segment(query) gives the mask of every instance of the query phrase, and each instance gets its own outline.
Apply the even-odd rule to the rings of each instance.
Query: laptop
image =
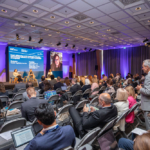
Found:
[[[23,150],[27,145],[35,136],[34,130],[33,130],[32,126],[27,126],[29,127],[21,128],[23,129],[16,130],[12,132],[11,133],[11,134],[14,144],[16,150]]]
[[[64,91],[68,90],[67,89],[67,86],[61,86],[61,90]]]

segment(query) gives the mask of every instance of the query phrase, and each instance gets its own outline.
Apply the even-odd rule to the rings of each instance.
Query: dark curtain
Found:
[[[121,74],[122,77],[126,77],[127,73],[135,74],[138,73],[141,75],[142,71],[142,64],[145,59],[150,59],[150,48],[145,46],[142,46],[138,47],[131,47],[124,49],[106,50],[103,51],[103,73],[107,75],[108,77],[112,72],[115,76],[117,72],[118,73],[122,73]]]
[[[47,74],[50,68],[50,51],[47,51],[47,56],[46,69],[46,76],[47,78]]]
[[[76,60],[76,75],[80,76],[85,75],[94,75],[98,73],[95,71],[95,65],[97,65],[96,56],[96,51],[92,51],[94,52],[89,52],[77,54],[77,52],[75,56]]]

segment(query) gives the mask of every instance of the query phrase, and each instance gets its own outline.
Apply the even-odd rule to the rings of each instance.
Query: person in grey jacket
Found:
[[[146,129],[149,130],[150,128],[150,124],[148,120],[148,119],[150,116],[150,59],[145,60],[143,61],[142,70],[145,71],[143,72],[147,74],[145,77],[144,85],[142,86],[143,85],[139,85],[135,88],[137,88],[138,91],[139,89],[141,96],[141,107],[144,112],[145,112],[144,114],[146,125]]]

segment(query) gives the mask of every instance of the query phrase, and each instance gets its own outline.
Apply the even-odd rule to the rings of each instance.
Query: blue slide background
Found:
[[[13,75],[14,70],[17,69],[20,74],[22,74],[22,77],[27,76],[30,69],[32,69],[35,75],[36,79],[40,79],[43,74],[44,76],[44,51],[40,50],[32,49],[17,47],[13,47],[9,46],[8,48],[9,54],[9,77],[12,77]]]

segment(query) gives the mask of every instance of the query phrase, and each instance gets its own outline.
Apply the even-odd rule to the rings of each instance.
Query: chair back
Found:
[[[17,129],[15,128],[20,128],[24,126],[26,126],[26,119],[24,118],[17,118],[19,119],[15,119],[7,122],[3,124],[0,130],[0,133],[6,132],[10,130]]]
[[[61,88],[57,88],[56,91],[57,95],[58,94],[63,90]]]
[[[35,118],[32,124],[32,126],[36,135],[44,128],[37,122],[37,118]]]
[[[59,95],[58,94],[50,96],[48,102],[55,101],[53,102],[58,103],[59,99]]]
[[[71,87],[72,86],[68,86],[67,89],[69,91]]]
[[[56,116],[56,118],[61,114],[62,114],[69,111],[69,108],[73,106],[72,104],[68,104],[68,105],[63,106],[59,111]]]
[[[78,96],[82,95],[82,90],[80,90],[76,92],[73,96],[74,98],[74,96]]]
[[[94,91],[90,91],[93,93],[94,92],[98,92],[99,91],[99,87],[96,88],[92,90]]]
[[[68,100],[69,102],[72,96],[72,93],[68,91],[66,92],[68,96]]]
[[[111,94],[111,99],[113,103],[116,97],[116,92],[115,92]]]
[[[7,96],[0,96],[1,103],[2,102],[6,102],[6,104],[9,100],[9,97]]]
[[[19,94],[16,94],[13,99],[13,101],[22,100],[23,96],[20,92]]]
[[[21,103],[22,105],[23,101],[16,101],[12,103],[11,103],[8,108],[8,110],[15,108],[20,109],[21,107]]]
[[[95,128],[89,132],[83,137],[79,143],[75,148],[77,150],[79,150],[81,146],[82,146],[89,143],[90,142],[95,140],[97,136],[100,131],[100,128],[98,127],[96,128]]]
[[[82,90],[80,90],[76,92],[72,97],[73,103],[74,105],[77,104],[77,101],[81,101],[80,100],[82,96]]]
[[[39,89],[39,87],[34,87],[34,88],[37,92]]]
[[[75,109],[83,108],[85,104],[89,102],[88,100],[84,100],[82,101],[81,101],[76,105]]]
[[[93,103],[95,107],[96,106],[98,105],[98,96],[95,97],[91,100],[89,105],[91,106]]]
[[[17,93],[18,94],[22,94],[27,91],[25,90],[27,89],[22,88],[24,89],[19,89]]]
[[[90,94],[91,93],[91,89],[89,88],[90,89],[86,89],[83,94],[83,96],[87,94]]]
[[[106,88],[107,87],[103,86],[99,89],[99,94],[101,94]]]
[[[133,107],[132,105],[132,109],[131,107],[127,115],[134,111],[139,105],[139,103],[136,103]]]

